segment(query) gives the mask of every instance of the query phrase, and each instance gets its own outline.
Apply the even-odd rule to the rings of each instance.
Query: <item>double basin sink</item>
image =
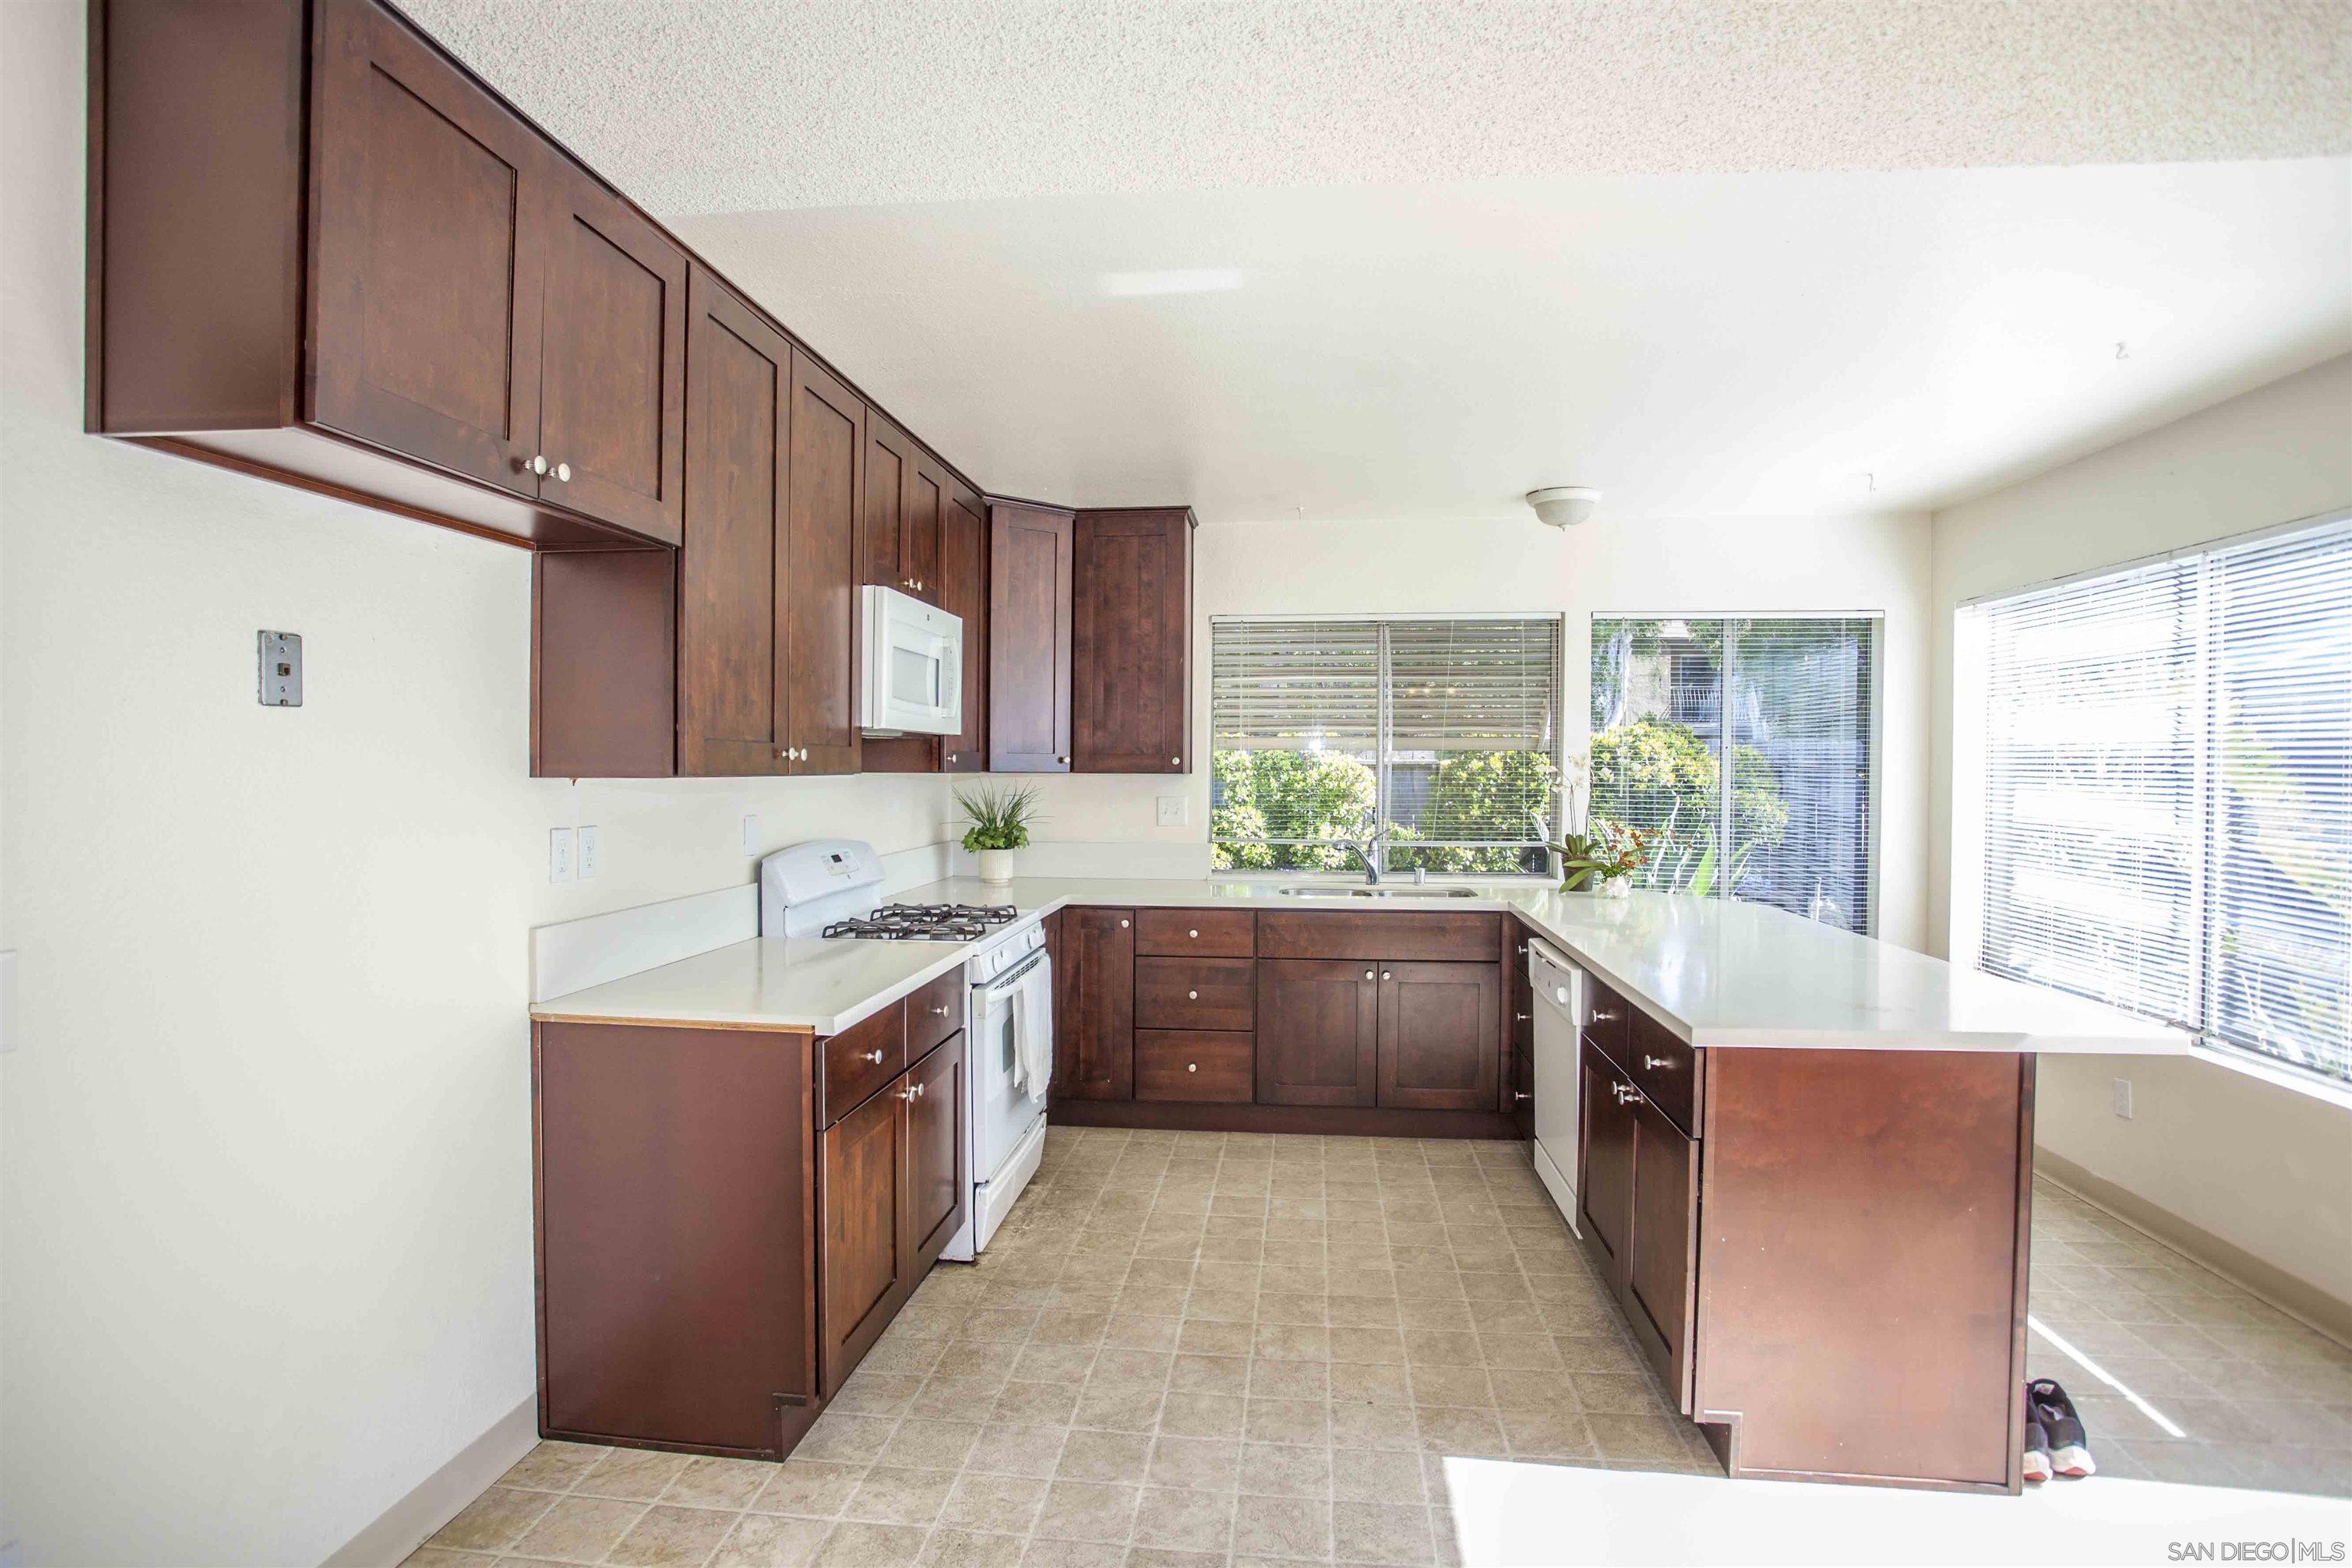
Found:
[[[1276,889],[1282,895],[1307,899],[1339,900],[1402,898],[1412,899],[1449,899],[1475,898],[1481,896],[1478,889],[1458,887],[1439,887],[1406,884],[1395,886],[1354,885],[1350,886],[1285,886]]]

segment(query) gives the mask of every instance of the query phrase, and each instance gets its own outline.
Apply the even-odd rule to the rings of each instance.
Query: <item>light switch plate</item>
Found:
[[[757,814],[746,814],[741,820],[741,847],[747,853],[756,853],[761,840],[761,819]]]
[[[1188,818],[1188,798],[1181,795],[1161,795],[1157,797],[1157,826],[1166,827],[1185,826]]]
[[[578,880],[591,879],[597,875],[601,858],[599,830],[595,825],[580,826],[576,830],[576,861]]]
[[[2111,1079],[2112,1107],[2115,1116],[2130,1121],[2134,1117],[2132,1082],[2125,1079]]]
[[[302,639],[299,634],[265,630],[257,632],[258,700],[262,706],[296,707],[302,706]]]
[[[568,883],[575,879],[575,834],[572,827],[560,827],[550,830],[549,879],[551,883]]]

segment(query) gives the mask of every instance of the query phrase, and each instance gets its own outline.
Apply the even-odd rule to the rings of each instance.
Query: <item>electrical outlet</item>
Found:
[[[748,853],[757,853],[761,841],[761,819],[757,814],[745,814],[741,819],[741,848]]]
[[[576,859],[578,879],[582,880],[591,879],[597,875],[600,862],[600,849],[599,830],[595,825],[581,826],[576,829],[577,847]]]
[[[1181,826],[1187,823],[1189,799],[1181,795],[1161,795],[1157,797],[1157,826],[1163,827]]]
[[[2134,1118],[2132,1082],[2126,1079],[2114,1079],[2111,1084],[2113,1113],[2118,1118],[2129,1120]]]
[[[569,826],[551,829],[549,854],[549,879],[551,883],[569,883],[575,879],[575,832]]]

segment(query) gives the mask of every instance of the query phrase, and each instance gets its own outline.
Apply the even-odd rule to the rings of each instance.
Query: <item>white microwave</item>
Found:
[[[953,734],[962,730],[962,625],[960,617],[885,585],[867,585],[863,590],[865,637],[859,722],[864,733],[885,736],[912,733]]]

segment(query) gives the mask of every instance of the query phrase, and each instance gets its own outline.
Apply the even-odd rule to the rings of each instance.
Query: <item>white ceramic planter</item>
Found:
[[[977,851],[978,873],[981,880],[991,885],[1003,885],[1010,882],[1013,878],[1015,851],[1005,849],[983,849]]]

